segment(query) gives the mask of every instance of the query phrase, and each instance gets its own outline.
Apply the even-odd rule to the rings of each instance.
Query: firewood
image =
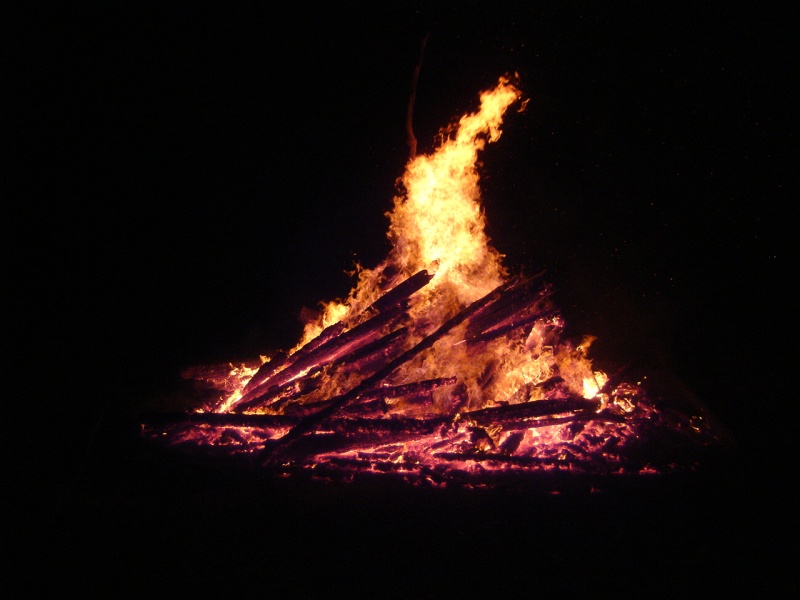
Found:
[[[547,310],[534,313],[508,322],[503,325],[496,327],[467,338],[468,343],[479,343],[493,340],[512,331],[517,330],[533,323],[536,321],[545,319],[559,313],[555,310]]]
[[[511,465],[525,467],[542,467],[546,466],[560,468],[568,468],[579,467],[583,470],[597,470],[593,461],[582,461],[572,457],[566,457],[562,458],[554,457],[525,456],[507,455],[494,452],[441,452],[433,454],[433,458],[455,462],[459,461],[472,462],[489,462],[504,465]]]
[[[406,400],[422,401],[423,396],[428,396],[432,390],[440,387],[453,385],[458,382],[456,376],[447,378],[438,378],[394,386],[387,386],[364,392],[359,398],[357,403],[352,404],[342,409],[342,412],[364,416],[385,413],[388,409],[385,399],[390,398],[402,398]],[[302,404],[296,405],[285,412],[297,416],[307,416],[330,406],[335,400],[335,398],[306,405]]]
[[[335,399],[329,406],[314,414],[306,417],[281,439],[279,443],[265,455],[265,461],[269,462],[273,459],[273,455],[286,445],[291,444],[293,440],[312,430],[323,420],[332,415],[341,408],[352,402],[366,391],[375,386],[398,368],[431,346],[454,328],[498,299],[514,282],[510,282],[499,286],[478,300],[470,304],[442,325],[438,329],[372,375],[368,377],[349,391]]]
[[[318,377],[321,367],[317,367],[303,377],[295,379],[280,386],[275,385],[263,390],[264,386],[260,387],[250,394],[248,400],[237,402],[234,406],[235,412],[245,412],[255,410],[264,406],[271,406],[281,401],[286,402],[304,396],[320,387],[323,381]]]
[[[406,344],[409,333],[409,327],[400,327],[384,336],[359,348],[347,355],[340,357],[334,364],[332,374],[343,373],[355,373],[367,375],[376,371],[398,355]]]
[[[291,445],[285,445],[278,439],[277,444],[281,446],[281,459],[305,461],[313,459],[316,455],[326,453],[340,453],[359,448],[368,448],[391,442],[399,442],[437,434],[441,427],[447,423],[446,419],[438,418],[426,420],[400,419],[336,419],[326,423],[318,430],[312,433],[307,432],[293,440]],[[275,451],[271,448],[267,451]]]
[[[501,324],[506,320],[521,312],[535,308],[540,309],[538,305],[550,295],[550,288],[542,286],[534,290],[541,273],[527,279],[519,278],[510,281],[506,290],[486,309],[471,319],[467,331],[467,337],[478,335],[490,328]]]
[[[494,407],[463,413],[463,417],[469,419],[479,425],[499,424],[509,421],[555,415],[562,413],[581,411],[597,410],[601,404],[596,400],[588,400],[578,396],[556,400],[539,400],[517,404]]]
[[[321,347],[342,334],[345,329],[345,323],[338,322],[323,330],[318,336],[290,356],[285,355],[278,359],[265,363],[246,385],[243,391],[242,401],[246,402],[251,399],[250,393],[263,384],[280,370],[288,367],[307,357]],[[383,312],[389,309],[397,309],[402,301],[426,285],[433,278],[426,270],[422,270],[404,281],[378,299],[367,311]],[[384,339],[387,344],[396,338]],[[373,325],[380,324],[381,320],[373,321]],[[353,359],[362,358],[358,354]]]
[[[425,270],[421,270],[398,285],[386,293],[373,303],[368,310],[373,310],[377,312],[381,312],[387,309],[395,306],[429,283],[433,276]]]
[[[513,455],[516,451],[524,437],[524,432],[515,431],[509,434],[499,446],[499,452],[504,455]]]
[[[300,420],[294,417],[280,415],[227,413],[209,412],[195,412],[181,413],[149,413],[141,416],[140,421],[143,425],[153,427],[165,427],[186,423],[196,425],[271,428],[275,428],[295,425]]]
[[[561,417],[537,418],[525,418],[502,421],[502,429],[505,431],[514,431],[548,427],[576,423],[587,423],[593,421],[597,421],[611,423],[620,423],[625,422],[626,418],[610,413],[596,413],[591,412]]]
[[[380,387],[374,389],[366,392],[362,396],[363,399],[376,399],[397,398],[410,395],[414,395],[424,392],[428,392],[440,387],[453,385],[457,383],[457,377],[453,376],[424,380],[400,385]]]
[[[280,370],[292,364],[315,350],[320,346],[337,337],[345,330],[345,324],[340,321],[326,328],[315,338],[311,340],[301,348],[294,353],[290,355],[285,354],[264,364],[250,380],[245,387],[243,391],[243,396],[262,384],[268,379]]]

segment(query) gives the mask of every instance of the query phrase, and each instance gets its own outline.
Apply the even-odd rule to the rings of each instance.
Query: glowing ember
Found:
[[[563,320],[550,301],[550,288],[537,277],[508,276],[500,255],[488,242],[480,201],[478,153],[500,137],[503,114],[522,96],[508,78],[501,78],[494,89],[481,94],[479,110],[442,132],[442,143],[432,154],[413,157],[400,181],[406,193],[394,199],[388,235],[393,247],[388,257],[374,269],[359,268],[357,284],[347,298],[324,304],[319,316],[306,324],[302,340],[288,353],[257,364],[226,369],[194,369],[185,376],[213,385],[224,397],[194,414],[154,418],[144,426],[145,434],[184,447],[249,458],[281,472],[308,471],[320,477],[390,474],[412,481],[489,483],[496,474],[559,470],[593,473],[652,472],[675,466],[674,460],[644,458],[641,444],[669,432],[699,446],[711,444],[717,436],[699,415],[663,414],[641,386],[594,370],[587,356],[591,336],[576,344],[561,339]]]

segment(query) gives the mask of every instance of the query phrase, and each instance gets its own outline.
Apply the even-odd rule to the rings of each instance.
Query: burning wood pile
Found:
[[[442,143],[433,154],[411,158],[401,182],[406,193],[394,199],[388,235],[394,247],[384,262],[374,269],[358,268],[358,282],[347,299],[328,303],[306,323],[303,339],[292,350],[251,365],[193,368],[184,374],[215,393],[215,398],[192,413],[151,415],[142,426],[145,437],[191,452],[240,459],[280,473],[308,473],[316,477],[337,479],[379,475],[417,482],[489,485],[506,477],[556,471],[605,475],[650,472],[693,467],[693,458],[684,449],[712,445],[719,436],[699,412],[689,414],[667,409],[640,384],[594,370],[587,355],[591,337],[576,343],[562,339],[564,321],[552,301],[550,288],[542,276],[509,276],[484,233],[484,217],[479,201],[477,158],[487,141],[498,140],[503,114],[522,95],[508,79],[502,77],[495,89],[482,93],[480,109],[442,132]]]

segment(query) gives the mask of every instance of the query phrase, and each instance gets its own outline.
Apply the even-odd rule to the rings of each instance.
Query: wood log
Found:
[[[476,335],[467,338],[467,342],[471,344],[490,341],[508,333],[526,326],[538,321],[558,314],[557,310],[546,310],[527,315],[518,319],[514,319],[502,325],[495,327]]]
[[[324,329],[317,337],[311,340],[301,348],[294,353],[290,355],[283,353],[283,355],[263,364],[260,368],[247,384],[243,390],[243,397],[248,394],[251,390],[261,385],[280,370],[292,364],[315,350],[319,347],[340,335],[345,330],[345,324],[340,321]]]
[[[396,419],[336,419],[321,426],[319,430],[305,434],[295,439],[291,445],[283,445],[279,439],[276,443],[282,445],[281,461],[291,460],[305,462],[314,461],[317,455],[327,453],[339,453],[361,448],[369,448],[438,434],[442,427],[446,426],[448,421],[444,419],[417,420],[413,419]]]
[[[364,392],[361,399],[376,399],[397,398],[431,391],[441,387],[453,385],[457,383],[457,377],[454,376],[450,377],[436,378],[398,385],[380,387]]]
[[[410,331],[408,327],[400,327],[386,335],[361,347],[336,361],[334,373],[357,373],[365,375],[374,372],[400,353],[406,344]]]
[[[380,434],[391,440],[393,434],[406,435],[430,435],[435,433],[451,421],[445,417],[438,417],[426,419],[418,419],[398,417],[392,418],[373,419],[363,418],[337,418],[326,421],[320,425],[320,429],[337,433],[360,434]]]
[[[527,418],[511,420],[504,420],[501,425],[504,431],[517,431],[527,429],[533,429],[575,423],[586,423],[594,421],[599,421],[611,423],[620,423],[625,422],[625,418],[621,416],[609,413],[590,413],[577,414],[564,417],[540,418]]]
[[[408,327],[403,327],[389,333],[385,336],[360,348],[339,360],[335,366],[335,370],[329,373],[328,377],[336,377],[337,374],[355,371],[359,373],[372,372],[394,357],[398,351],[398,345],[404,343],[408,333]],[[316,412],[331,404],[331,400],[324,400],[315,402],[306,406],[297,402],[283,410],[288,410],[288,414],[307,416]],[[306,392],[280,398],[270,405],[277,410],[291,402],[303,396]],[[380,406],[376,405],[356,411],[361,414],[376,415],[385,412],[386,406],[382,401]],[[307,391],[313,391],[320,386],[315,386]],[[253,408],[259,405],[253,403]]]
[[[468,419],[480,425],[501,424],[507,421],[516,421],[522,419],[530,419],[570,412],[597,410],[600,406],[599,401],[586,399],[578,396],[555,400],[540,400],[523,403],[488,408],[462,413],[462,417]]]
[[[425,270],[421,270],[398,285],[383,295],[370,306],[368,310],[373,310],[377,312],[381,312],[389,308],[396,306],[417,291],[429,283],[433,276]]]
[[[580,460],[574,457],[565,458],[506,455],[495,452],[439,452],[432,455],[436,459],[449,461],[493,462],[499,465],[509,465],[519,467],[537,467],[578,468],[589,471],[595,471],[603,467],[593,460]]]
[[[187,423],[195,425],[206,425],[218,427],[230,426],[239,427],[275,428],[293,426],[299,422],[299,418],[280,415],[252,414],[220,413],[215,412],[189,413],[178,412],[180,413],[149,413],[142,415],[139,421],[143,426],[162,427],[178,425]]]
[[[252,399],[250,394],[257,388],[263,385],[281,369],[293,365],[301,360],[308,361],[307,357],[342,334],[345,328],[345,323],[338,322],[328,327],[318,336],[309,342],[291,356],[284,356],[279,360],[274,360],[264,364],[244,388],[241,402],[247,403]],[[366,311],[385,312],[390,309],[401,310],[401,303],[414,293],[426,285],[433,277],[426,270],[422,270],[404,281],[385,294],[370,306]],[[351,354],[350,360],[357,361],[378,352],[407,334],[406,327],[363,347],[361,352],[355,352]],[[371,326],[381,325],[382,319],[371,321]],[[342,343],[346,343],[355,333],[343,338]],[[359,330],[357,326],[352,331]]]
[[[290,364],[290,356],[284,352],[267,362],[265,362],[251,378],[243,389],[243,395],[257,387],[279,370]]]
[[[208,413],[159,413],[143,415],[139,422],[144,426],[155,428],[188,425],[218,427],[246,427],[272,429],[296,425],[302,420],[294,416],[259,414]],[[403,433],[418,435],[425,435],[433,433],[450,422],[449,417],[436,417],[425,419],[419,419],[399,417],[387,418],[365,418],[337,417],[320,423],[320,431],[354,434],[359,433],[378,433],[382,434]]]
[[[358,400],[360,402],[351,404],[341,410],[339,414],[343,417],[377,418],[387,414],[390,410],[388,405],[384,399],[377,399],[369,401]]]
[[[240,400],[231,408],[237,412],[243,412],[252,411],[267,406],[272,406],[279,403],[284,403],[303,396],[319,388],[322,384],[322,380],[318,375],[323,367],[316,367],[306,375],[288,382],[280,386],[275,385],[263,390],[264,386],[256,388],[257,392],[251,393],[249,399],[245,401]]]
[[[480,334],[487,329],[497,325],[519,313],[534,308],[551,293],[549,287],[541,287],[534,289],[540,274],[527,279],[518,278],[511,281],[506,291],[489,307],[471,319],[467,331],[468,337]]]
[[[524,437],[524,432],[515,431],[508,435],[499,446],[499,452],[504,455],[513,455],[516,451]]]
[[[438,378],[394,386],[386,386],[364,392],[359,398],[357,403],[352,404],[343,411],[350,409],[352,413],[375,414],[384,413],[389,409],[385,401],[388,398],[405,398],[405,399],[427,395],[433,390],[442,387],[457,384],[457,377]],[[330,406],[336,399],[331,399],[313,403],[307,407],[298,406],[290,410],[289,414],[307,416]]]

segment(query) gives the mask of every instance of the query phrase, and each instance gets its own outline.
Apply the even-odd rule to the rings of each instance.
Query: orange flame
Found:
[[[484,230],[485,219],[480,203],[479,175],[476,164],[479,151],[483,150],[487,141],[496,142],[501,135],[500,126],[505,110],[520,97],[520,93],[506,78],[501,78],[496,88],[481,95],[480,111],[462,117],[453,136],[445,140],[432,155],[419,155],[409,163],[401,180],[408,196],[395,198],[389,233],[400,265],[409,274],[424,269],[437,273],[432,286],[449,286],[461,305],[474,301],[499,285],[505,272],[500,263],[501,256],[490,244]]]
[[[335,323],[354,324],[367,307],[388,289],[422,269],[434,273],[433,280],[412,298],[410,315],[429,323],[441,323],[458,311],[503,283],[507,275],[500,253],[492,247],[485,232],[485,216],[480,203],[478,155],[488,143],[500,139],[502,119],[508,108],[523,96],[507,77],[501,77],[495,87],[481,94],[479,111],[462,116],[457,123],[441,131],[442,143],[430,154],[417,156],[409,161],[399,182],[405,193],[394,198],[388,235],[393,247],[388,257],[374,269],[357,267],[358,281],[346,299],[323,303],[319,317],[306,324],[300,341],[292,352],[296,351]],[[399,375],[413,375],[412,380],[438,373],[456,372],[467,389],[465,408],[481,408],[499,402],[523,402],[537,397],[537,391],[530,387],[553,376],[557,369],[571,390],[590,398],[599,391],[605,376],[592,370],[584,352],[589,342],[575,350],[563,343],[557,350],[547,344],[548,333],[543,328],[561,328],[560,319],[553,317],[534,326],[528,338],[512,343],[506,338],[487,343],[479,355],[462,343],[464,332],[457,329],[432,351],[403,367]],[[325,386],[328,393],[341,393],[346,381],[331,381]],[[223,410],[235,403],[241,395],[237,390],[222,406]],[[487,381],[486,374],[490,369],[493,374]]]
[[[405,278],[422,269],[436,274],[426,290],[428,297],[437,291],[443,302],[450,304],[451,310],[475,300],[500,284],[506,273],[501,264],[501,255],[491,246],[485,232],[485,217],[480,204],[479,174],[477,167],[478,152],[484,149],[487,141],[496,142],[501,134],[500,127],[504,113],[522,94],[503,76],[493,90],[482,93],[480,111],[462,117],[457,126],[442,131],[443,142],[431,155],[419,155],[409,162],[400,182],[406,193],[395,198],[393,210],[386,215],[390,218],[389,238],[394,247],[386,261],[373,270],[359,268],[359,281],[347,300],[324,303],[320,319],[306,325],[299,347],[311,340],[329,325],[358,314],[379,296],[386,283],[382,281],[382,274],[390,268],[399,274],[394,279]]]

